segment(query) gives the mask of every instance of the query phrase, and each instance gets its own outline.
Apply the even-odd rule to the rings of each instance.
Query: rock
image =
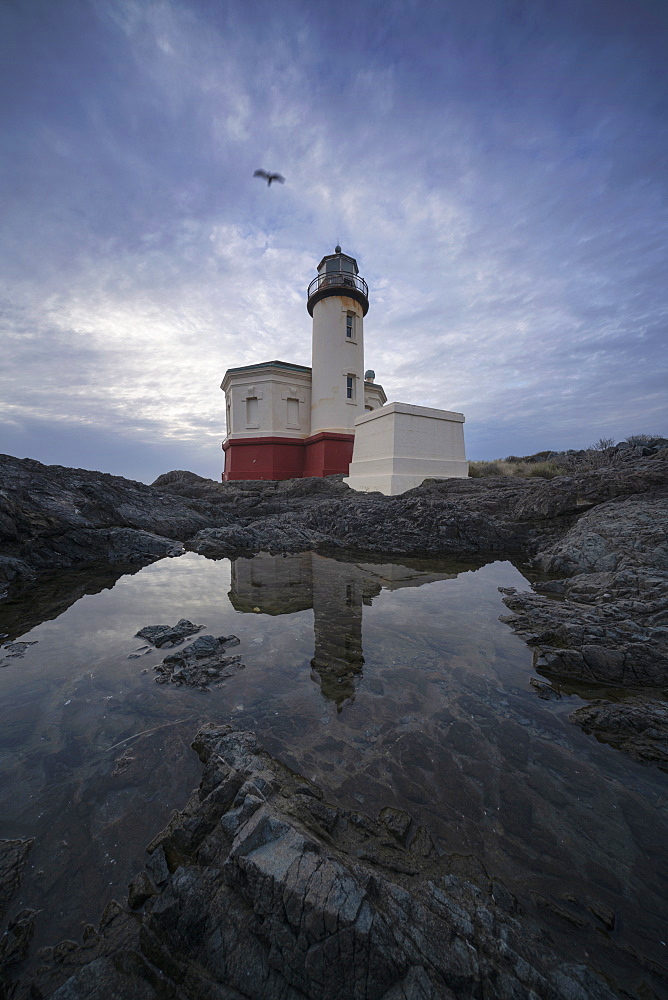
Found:
[[[4,972],[8,967],[17,965],[26,958],[34,932],[35,911],[31,909],[24,909],[16,917],[9,921],[5,932],[0,939],[0,969]]]
[[[640,698],[631,698],[620,702],[596,701],[575,711],[570,717],[587,732],[591,732],[600,740],[628,753],[636,760],[658,763],[668,768],[668,703],[656,702]]]
[[[61,963],[65,961],[68,956],[77,951],[78,947],[79,947],[76,941],[65,939],[57,944],[53,949],[52,956],[54,961]]]
[[[600,902],[595,901],[589,904],[588,908],[593,915],[600,921],[607,930],[611,931],[615,928],[616,918],[614,911]]]
[[[534,593],[504,595],[504,602],[514,614],[501,618],[536,649],[535,668],[551,677],[589,683],[639,687],[660,687],[668,684],[668,632],[662,624],[665,601],[632,601],[608,597],[595,606],[571,600],[562,601]],[[612,582],[606,579],[605,584],[611,588]]]
[[[241,656],[226,656],[225,651],[230,647],[238,645],[240,640],[234,635],[217,637],[206,635],[200,637],[177,653],[171,654],[153,669],[159,674],[156,680],[160,683],[169,682],[207,689],[210,683],[219,682],[231,676],[244,666],[241,662]]]
[[[615,530],[630,520],[645,521],[642,535],[645,552],[666,511],[667,451],[589,472],[548,481],[505,477],[484,479],[432,481],[397,497],[357,493],[335,478],[264,482],[216,483],[185,472],[167,473],[150,486],[111,476],[0,456],[4,492],[0,500],[0,551],[7,560],[3,577],[8,585],[58,566],[73,566],[98,561],[145,561],[180,552],[180,543],[212,557],[268,550],[274,552],[345,547],[386,554],[425,556],[521,553],[552,573],[558,565],[573,573],[578,568],[611,567],[619,563],[615,545],[633,546],[629,533]],[[562,538],[583,519],[582,538],[574,536],[565,548],[559,548]]]
[[[538,697],[544,700],[557,700],[561,699],[561,693],[549,683],[536,678],[530,678],[530,684],[536,691]]]
[[[31,641],[20,641],[8,643],[1,647],[1,651],[5,659],[23,658],[30,646],[37,644],[38,640]]]
[[[0,918],[4,917],[7,912],[9,903],[14,893],[20,885],[25,867],[27,856],[34,843],[34,838],[22,840],[0,840]]]
[[[397,497],[357,494],[338,480],[299,480],[282,483],[218,483],[181,472],[167,474],[150,486],[92,472],[0,456],[0,589],[7,588],[6,615],[16,608],[14,638],[21,638],[35,602],[53,617],[84,592],[95,592],[120,573],[189,548],[211,556],[346,548],[391,556],[513,559],[551,577],[527,593],[506,593],[507,623],[535,649],[535,670],[554,682],[619,686],[624,702],[598,702],[574,713],[573,720],[614,746],[665,767],[664,689],[668,684],[668,548],[663,527],[668,521],[668,451],[652,447],[621,449],[619,463],[547,481],[509,478],[433,481]],[[557,955],[497,880],[491,897],[474,866],[440,858],[427,827],[386,813],[389,823],[338,809],[307,783],[284,770],[245,735],[208,731],[197,742],[206,769],[199,797],[174,823],[150,856],[147,869],[158,890],[131,911],[115,902],[103,917],[99,932],[39,976],[46,995],[58,987],[61,998],[83,996],[240,997],[324,997],[341,983],[352,984],[352,997],[451,996],[602,998],[612,995],[596,976]],[[225,656],[231,637],[202,636],[162,661],[156,680],[205,687],[240,667],[240,657]],[[584,921],[604,919],[584,906],[570,923],[585,932]],[[72,572],[71,580],[50,585],[48,573],[58,568]],[[550,696],[555,686],[534,677],[536,693]],[[83,586],[74,571],[88,573]],[[135,902],[147,886],[138,882]]]
[[[378,816],[380,822],[384,824],[391,833],[398,839],[400,843],[405,844],[412,820],[409,814],[403,810],[400,810],[393,807],[385,807]]]
[[[136,635],[158,648],[168,645],[175,646],[183,642],[185,638],[196,633],[205,627],[203,624],[196,625],[186,619],[180,619],[175,626],[161,625],[146,626],[139,630]]]
[[[141,872],[132,880],[128,887],[128,904],[131,909],[137,909],[152,896],[156,894],[156,890],[149,877],[145,872]]]
[[[243,1000],[335,1000],[344,996],[353,1000],[447,1000],[478,995],[492,998],[613,1000],[615,994],[600,976],[580,963],[570,963],[553,951],[549,938],[523,919],[510,892],[483,877],[480,885],[450,872],[449,859],[415,853],[395,839],[386,848],[387,824],[363,816],[354,824],[349,813],[323,801],[322,792],[263,751],[251,733],[235,733],[228,727],[206,726],[194,742],[205,769],[201,786],[184,810],[173,817],[154,851],[172,859],[162,886],[132,915],[121,912],[81,949],[46,960],[23,987],[23,996],[43,995],[65,1000],[95,997],[215,997]],[[406,821],[386,812],[385,819],[404,827]],[[566,909],[572,927],[579,918]],[[327,832],[323,831],[323,807],[327,812]]]
[[[123,911],[123,908],[117,900],[111,899],[103,911],[98,926],[98,934],[100,933],[110,926]],[[69,951],[74,949],[66,949]]]

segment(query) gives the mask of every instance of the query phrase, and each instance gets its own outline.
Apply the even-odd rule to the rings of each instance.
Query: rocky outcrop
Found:
[[[514,615],[503,619],[537,649],[535,667],[549,676],[589,683],[660,687],[668,684],[668,522],[665,490],[651,477],[644,480],[649,491],[610,499],[589,509],[555,542],[539,549],[531,561],[542,573],[561,578],[535,582],[534,593],[506,593],[505,602]],[[622,477],[620,481],[608,483],[609,489],[630,487],[629,477]]]
[[[627,752],[636,760],[657,763],[668,771],[668,705],[654,703],[638,698],[629,698],[621,702],[596,701],[573,712],[572,718],[587,732],[593,733],[600,740]]]
[[[177,555],[184,550],[180,540],[210,523],[205,513],[195,511],[171,495],[165,498],[151,487],[104,474],[54,466],[2,456],[0,462],[0,585],[30,582],[45,571],[97,563],[149,562],[168,555]]]
[[[356,493],[336,478],[264,483],[217,483],[183,472],[165,474],[150,486],[99,473],[42,465],[34,461],[0,457],[3,490],[0,496],[0,548],[5,581],[30,579],[47,568],[79,566],[97,561],[140,561],[178,553],[178,542],[210,556],[246,553],[250,551],[298,551],[305,548],[350,548],[374,553],[413,555],[521,554],[532,557],[544,552],[542,568],[552,572],[573,558],[553,546],[589,511],[595,520],[601,510],[625,523],[634,507],[619,501],[636,498],[635,514],[648,502],[656,504],[651,516],[656,518],[667,505],[668,461],[662,453],[636,462],[577,476],[548,480],[508,478],[431,481],[398,497]]]
[[[609,601],[593,607],[570,600],[561,601],[531,592],[519,593],[510,589],[505,591],[504,602],[514,614],[502,618],[535,649],[534,668],[549,677],[580,682],[587,685],[604,684],[639,687],[661,687],[668,684],[668,630],[655,624],[656,620],[663,621],[663,610],[652,603],[635,602],[636,607],[629,607],[626,602]]]
[[[279,763],[260,748],[253,735],[210,726],[201,730],[194,744],[205,767],[199,791],[149,847],[150,862],[131,884],[128,904],[111,903],[83,947],[67,941],[42,954],[44,963],[32,981],[18,986],[15,1000],[48,996],[58,1000],[100,997],[180,998],[238,1000],[450,1000],[477,997],[524,1000],[612,1000],[615,994],[606,982],[581,963],[565,961],[551,950],[549,940],[524,922],[516,899],[498,882],[481,873],[474,879],[453,873],[450,859],[437,856],[427,831],[399,809],[386,809],[376,820],[326,803],[319,788]]]
[[[35,910],[24,909],[9,921],[4,932],[0,938],[0,995],[4,997],[4,986],[11,978],[13,969],[26,958],[34,932]],[[0,840],[0,921],[5,918],[11,900],[22,880],[28,854],[35,841],[31,838],[22,840]]]

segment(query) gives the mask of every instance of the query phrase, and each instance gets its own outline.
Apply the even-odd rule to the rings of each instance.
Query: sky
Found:
[[[467,458],[485,459],[572,448],[639,433],[668,435],[666,349],[668,326],[668,2],[654,0],[272,0],[2,0],[0,21],[0,451],[53,464],[100,470],[147,482],[175,468],[219,480],[223,466],[224,398],[219,386],[226,368],[276,359],[310,365],[311,333],[305,293],[318,262],[338,244],[355,257],[369,288],[370,307],[365,322],[365,361],[392,400],[464,412]],[[269,186],[252,175],[258,167],[282,172],[287,182]]]

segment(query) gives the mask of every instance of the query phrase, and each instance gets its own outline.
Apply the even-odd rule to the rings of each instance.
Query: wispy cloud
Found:
[[[591,0],[577,6],[537,2],[525,10],[504,2],[338,5],[336,11],[303,3],[211,6],[198,0],[90,1],[57,10],[42,2],[37,20],[19,5],[0,10],[7,48],[3,186],[8,193],[0,242],[3,369],[1,387],[8,450],[25,446],[37,458],[76,464],[99,434],[98,467],[120,472],[190,454],[195,471],[218,476],[223,419],[220,383],[225,368],[276,357],[310,363],[310,326],[304,295],[318,259],[338,242],[356,255],[372,294],[365,328],[367,360],[392,398],[464,410],[471,457],[586,444],[600,436],[666,429],[661,382],[668,307],[666,292],[666,68],[660,52],[668,34],[666,18],[648,5],[624,16],[621,8]],[[270,189],[251,177],[256,166],[284,172],[288,183]],[[354,18],[355,31],[341,33],[341,19]]]

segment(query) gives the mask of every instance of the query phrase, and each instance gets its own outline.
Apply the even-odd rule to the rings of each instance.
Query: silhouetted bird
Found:
[[[260,177],[267,180],[268,187],[273,181],[277,181],[281,183],[285,183],[285,178],[278,173],[271,173],[266,171],[262,169],[259,169],[254,172],[254,177]]]

